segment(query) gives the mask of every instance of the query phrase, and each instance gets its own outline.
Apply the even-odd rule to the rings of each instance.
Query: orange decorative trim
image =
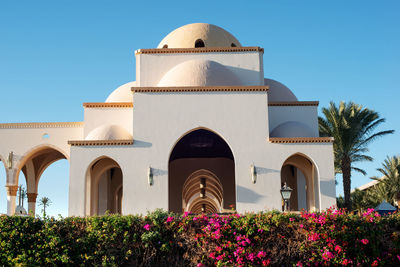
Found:
[[[17,185],[6,185],[6,189],[8,197],[9,196],[16,196],[17,194],[17,193],[19,186]]]
[[[68,141],[68,144],[72,146],[118,146],[127,145],[131,145],[135,142],[132,140],[76,140],[74,141]]]
[[[28,202],[36,202],[36,201],[38,194],[36,193],[27,193]]]
[[[86,102],[88,103],[83,103],[83,107],[88,108],[131,108],[133,107],[133,103],[131,102]]]
[[[202,47],[200,48],[167,48],[145,49],[140,49],[135,51],[135,55],[140,54],[160,54],[181,53],[204,53],[225,52],[247,52],[251,51],[260,52],[264,53],[264,49],[260,47]]]
[[[267,91],[269,90],[269,86],[211,86],[197,87],[187,86],[185,87],[133,87],[130,89],[134,92],[144,93],[155,92],[201,92],[222,91]]]
[[[0,123],[0,129],[6,129],[27,128],[69,128],[82,127],[84,126],[84,122],[42,122],[37,123],[31,122],[33,123]]]
[[[270,102],[269,101],[268,106],[317,106],[319,105],[319,101],[294,101],[292,102]]]
[[[333,137],[296,137],[288,138],[274,137],[270,137],[269,140],[272,143],[331,143],[335,140],[334,139]]]

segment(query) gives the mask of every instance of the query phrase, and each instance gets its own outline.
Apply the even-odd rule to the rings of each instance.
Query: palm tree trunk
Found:
[[[346,156],[342,158],[342,160],[341,165],[343,182],[344,198],[344,204],[345,208],[349,211],[351,211],[351,195],[350,191],[351,187],[351,162],[349,157],[347,156]]]

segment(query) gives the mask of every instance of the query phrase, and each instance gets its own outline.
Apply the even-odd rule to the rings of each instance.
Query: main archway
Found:
[[[169,188],[169,211],[178,213],[188,211],[194,213],[208,213],[223,212],[236,206],[235,179],[235,167],[233,154],[228,144],[218,135],[210,130],[201,128],[192,131],[181,137],[174,147],[170,155],[169,162],[169,178],[168,182]]]

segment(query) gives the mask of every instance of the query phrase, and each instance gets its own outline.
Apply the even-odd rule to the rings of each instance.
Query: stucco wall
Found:
[[[189,131],[201,127],[211,130],[220,135],[229,145],[234,155],[235,167],[237,209],[240,212],[282,208],[280,192],[281,182],[280,172],[282,165],[287,158],[296,153],[302,153],[316,165],[320,186],[316,189],[319,195],[317,208],[325,209],[335,204],[335,186],[332,143],[294,144],[277,144],[268,142],[268,119],[267,96],[265,92],[188,92],[186,93],[134,93],[133,134],[135,141],[134,146],[106,147],[72,147],[70,190],[70,215],[84,215],[84,199],[85,173],[88,167],[96,158],[107,155],[119,163],[123,173],[123,199],[122,210],[123,214],[145,213],[158,208],[168,209],[168,162],[171,151],[178,140]],[[257,183],[252,184],[250,170],[251,163],[255,165],[257,170]],[[147,169],[152,166],[154,177],[154,185],[150,186],[147,179]]]
[[[6,163],[9,153],[12,151],[14,155],[13,165],[13,169],[7,170],[8,176],[7,184],[18,184],[17,178],[18,172],[23,165],[30,156],[34,152],[47,147],[53,148],[65,155],[69,160],[70,148],[68,144],[68,140],[75,139],[82,139],[83,135],[83,123],[73,123],[69,126],[65,126],[64,123],[55,124],[51,126],[46,125],[46,123],[40,124],[31,124],[27,123],[24,127],[19,124],[13,126],[7,123],[7,128],[3,128],[6,126],[0,124],[0,140],[2,141],[0,145],[0,154]],[[43,138],[46,133],[49,138]]]
[[[310,128],[314,135],[309,137],[319,137],[318,126],[318,106],[268,106],[269,118],[269,128],[272,132],[274,128],[281,124],[285,122],[292,121],[300,122],[304,124]]]
[[[172,54],[168,53],[164,54],[136,54],[136,86],[156,86],[163,76],[173,67],[185,61],[195,59],[199,59],[215,61],[225,66],[235,74],[240,79],[242,83],[241,85],[264,85],[264,77],[262,52],[252,51],[247,52],[240,52],[228,53],[224,52],[202,53],[192,53],[188,54],[184,53],[176,53]]]
[[[100,126],[107,124],[118,125],[125,129],[132,135],[132,108],[116,108],[114,107],[110,108],[106,108],[102,107],[103,108],[85,108],[84,113],[84,119],[85,123],[84,130],[84,137],[86,137],[91,131]]]

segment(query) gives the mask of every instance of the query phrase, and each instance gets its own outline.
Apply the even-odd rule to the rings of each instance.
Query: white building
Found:
[[[222,212],[233,207],[239,212],[282,209],[281,186],[285,181],[293,190],[290,205],[291,210],[322,210],[336,204],[332,139],[318,136],[318,101],[298,101],[295,95],[283,84],[264,77],[263,49],[259,47],[243,47],[237,39],[225,30],[210,24],[197,23],[181,27],[168,34],[155,49],[140,49],[135,52],[136,62],[136,81],[125,84],[113,91],[103,103],[83,103],[84,122],[28,123],[0,123],[0,158],[6,167],[8,214],[14,214],[16,194],[20,172],[25,174],[28,194],[28,209],[34,211],[39,181],[42,173],[52,162],[66,158],[70,164],[69,199],[69,215],[80,216],[102,214],[107,210],[117,213],[128,214],[146,213],[157,208],[177,212],[187,211],[198,212]]]

